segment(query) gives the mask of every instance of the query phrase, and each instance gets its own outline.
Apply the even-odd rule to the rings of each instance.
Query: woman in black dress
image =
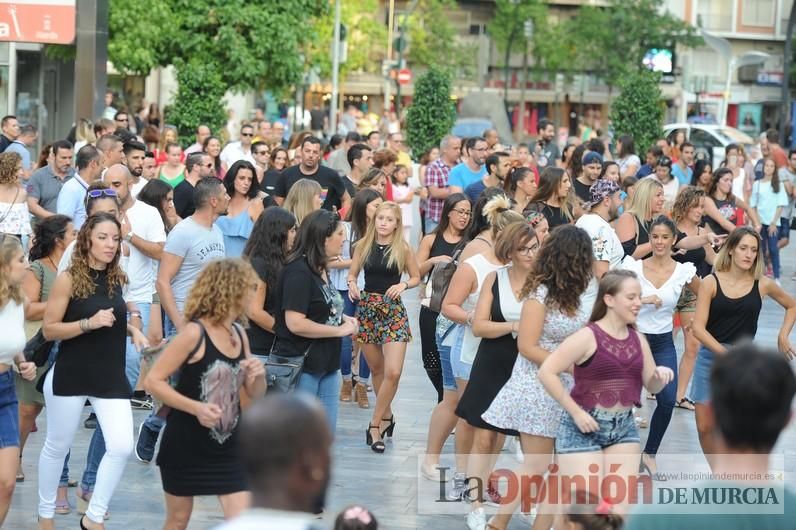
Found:
[[[499,235],[494,248],[495,258],[510,265],[486,276],[475,310],[472,327],[473,334],[482,339],[471,370],[469,382],[460,399],[455,413],[473,427],[474,435],[467,471],[467,477],[480,477],[485,485],[490,474],[491,455],[499,452],[503,445],[504,435],[519,435],[516,431],[501,429],[485,422],[481,417],[510,377],[518,354],[517,336],[522,304],[518,296],[533,264],[539,241],[532,227],[526,221],[518,221],[507,226]],[[472,500],[472,510],[478,510],[481,505],[481,498]]]
[[[538,211],[545,216],[551,229],[564,224],[571,224],[574,219],[574,210],[572,194],[572,177],[563,168],[547,167],[541,173],[537,190],[526,207],[526,211]]]
[[[218,495],[226,518],[234,517],[248,505],[247,488],[237,454],[237,428],[240,415],[240,390],[244,390],[250,400],[258,399],[265,393],[264,364],[250,354],[247,335],[236,321],[245,319],[245,311],[254,295],[257,277],[251,266],[241,259],[224,259],[210,262],[198,276],[188,296],[185,307],[186,326],[164,350],[147,375],[145,386],[153,396],[171,408],[157,458],[165,494],[167,516],[164,529],[186,529],[192,512],[194,496]],[[170,385],[169,378],[179,371],[176,387]]]
[[[259,278],[256,292],[246,312],[250,325],[247,331],[252,355],[264,358],[269,354],[274,341],[275,314],[278,309],[278,301],[275,293],[277,283],[285,263],[286,257],[292,248],[297,232],[296,218],[288,211],[280,207],[270,207],[264,211],[255,224],[243,253],[250,261]]]

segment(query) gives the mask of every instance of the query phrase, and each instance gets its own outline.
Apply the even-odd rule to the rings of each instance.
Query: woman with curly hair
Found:
[[[29,381],[36,377],[36,365],[26,361],[23,352],[26,340],[24,329],[24,312],[25,298],[21,287],[28,270],[28,264],[19,239],[0,233],[0,322],[3,332],[0,342],[0,525],[2,525],[8,511],[15,484],[14,475],[20,456],[19,419],[14,382],[14,366],[18,368],[20,376]]]
[[[226,213],[222,215],[215,221],[215,225],[220,229],[224,237],[225,251],[227,257],[240,257],[248,240],[255,222],[263,212],[264,207],[259,188],[256,179],[256,170],[250,162],[245,160],[240,160],[232,164],[223,179],[224,186],[230,198]]]
[[[147,342],[141,331],[127,324],[127,309],[122,293],[128,278],[119,265],[121,250],[121,227],[114,215],[99,214],[89,217],[79,232],[70,267],[56,278],[44,313],[43,333],[46,339],[61,341],[56,362],[44,377],[43,389],[47,416],[47,436],[39,459],[39,528],[52,529],[57,489],[65,457],[72,443],[86,399],[90,401],[104,434],[106,451],[100,464],[95,487],[85,516],[81,520],[81,527],[94,530],[102,528],[108,504],[121,477],[127,460],[133,449],[133,424],[130,398],[132,391],[125,374],[126,335],[130,334],[137,349],[146,346]]]
[[[237,431],[240,415],[240,396],[242,389],[250,400],[260,399],[266,391],[264,364],[251,355],[247,336],[238,320],[246,323],[246,308],[250,306],[258,278],[251,265],[241,259],[227,259],[211,261],[199,274],[189,293],[185,306],[186,325],[166,347],[147,375],[145,386],[153,396],[171,408],[157,458],[161,473],[167,512],[164,529],[184,529],[188,526],[195,496],[218,495],[226,519],[234,517],[248,505],[249,499],[243,471],[237,453]],[[177,387],[170,386],[169,378],[179,371]]]
[[[543,475],[552,458],[555,440],[563,410],[545,390],[538,378],[539,367],[564,340],[585,325],[588,317],[581,305],[581,297],[591,280],[593,259],[591,239],[585,231],[572,225],[564,225],[550,232],[537,254],[533,267],[519,295],[524,299],[518,330],[518,355],[509,379],[481,417],[487,423],[497,428],[519,431],[524,459],[524,473],[528,476]],[[491,524],[497,528],[506,527],[517,502],[504,506]],[[550,528],[553,516],[549,513],[540,513],[534,522],[534,529]],[[567,389],[571,387],[573,378],[568,374],[563,374],[560,379]]]
[[[0,153],[0,233],[12,235],[22,240],[31,233],[30,217],[27,204],[27,194],[20,182],[20,177],[22,173],[22,159],[17,153],[11,152]]]
[[[276,297],[274,293],[288,254],[293,246],[297,230],[296,218],[288,211],[280,207],[272,207],[265,210],[255,224],[243,253],[244,257],[248,258],[258,277],[256,292],[245,312],[251,324],[247,330],[252,355],[264,357],[270,352],[274,339],[273,329],[275,322],[275,315],[278,310]]]
[[[321,197],[323,191],[319,183],[314,180],[302,178],[293,185],[288,192],[282,207],[295,216],[298,225],[311,213],[321,208],[323,201]]]

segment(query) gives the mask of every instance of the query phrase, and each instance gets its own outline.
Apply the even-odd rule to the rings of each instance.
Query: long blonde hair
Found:
[[[496,241],[499,233],[505,228],[512,223],[526,220],[521,214],[511,209],[511,203],[509,198],[504,194],[497,194],[485,204],[482,210],[482,215],[488,220],[491,230],[492,241]]]
[[[764,266],[764,262],[760,234],[756,231],[748,227],[739,227],[732,231],[715,258],[714,267],[715,272],[727,272],[731,269],[732,261],[731,253],[740,243],[743,238],[748,235],[754,238],[758,246],[758,250],[750,272],[757,281],[763,276]]]
[[[636,189],[626,211],[639,219],[642,223],[651,220],[653,216],[651,205],[655,194],[658,189],[662,189],[663,185],[655,178],[644,178],[636,185]]]
[[[385,255],[388,257],[387,267],[397,267],[402,273],[405,269],[409,252],[409,245],[404,239],[402,221],[402,216],[400,206],[394,202],[388,201],[380,204],[377,208],[364,236],[355,243],[355,256],[359,256],[359,262],[362,267],[367,262],[376,239],[376,220],[381,212],[388,209],[396,219],[396,227],[391,240],[387,247]]]
[[[313,212],[316,208],[314,201],[316,196],[322,192],[320,184],[313,180],[302,178],[295,183],[290,189],[284,201],[283,208],[293,214],[296,218],[297,224],[300,225],[303,219]]]
[[[0,308],[4,307],[11,299],[19,305],[23,300],[23,295],[21,285],[13,285],[9,283],[8,276],[4,270],[11,262],[16,254],[23,251],[21,243],[16,237],[9,235],[0,233]]]
[[[71,276],[72,284],[72,297],[79,299],[86,299],[95,292],[96,284],[92,276],[89,261],[89,256],[91,248],[91,232],[98,225],[104,222],[113,223],[121,235],[121,226],[118,220],[113,215],[106,213],[100,213],[88,217],[78,233],[75,245],[71,263],[67,270]],[[121,292],[124,285],[128,282],[128,278],[119,263],[122,251],[121,243],[119,243],[113,260],[107,264],[107,287],[108,295],[112,297],[117,287]]]
[[[257,283],[257,276],[249,262],[241,258],[226,258],[212,261],[205,266],[196,279],[189,292],[185,305],[185,317],[188,321],[204,318],[215,324],[221,324],[227,317],[232,316],[243,325],[247,325],[244,303],[247,290],[255,290]]]

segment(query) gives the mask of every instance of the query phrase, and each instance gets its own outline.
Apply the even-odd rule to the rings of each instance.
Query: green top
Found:
[[[704,504],[704,513],[699,514],[693,513],[661,513],[664,506],[641,507],[632,511],[625,526],[625,530],[787,530],[796,528],[796,494],[785,487],[783,496],[781,486],[772,488],[777,497],[776,502],[771,496],[763,495],[764,504],[758,507],[753,504]],[[749,484],[713,481],[700,483],[684,489],[688,490],[685,495],[685,499],[693,499],[692,491],[702,491],[706,488],[736,488],[754,490],[762,487],[762,483],[749,483]],[[699,507],[691,502],[689,506],[672,504],[670,508],[697,511]],[[761,512],[767,510],[771,512],[781,510],[785,513],[738,513],[738,511]],[[750,494],[750,498],[758,498],[755,494]],[[654,495],[658,497],[657,490]]]
[[[178,185],[185,180],[184,171],[181,171],[174,179],[170,179],[164,175],[161,171],[158,178],[165,182],[174,188]]]
[[[51,270],[43,264],[41,260],[36,260],[31,265],[31,269],[37,279],[41,282],[40,293],[40,303],[48,300],[51,288],[56,278],[56,272]]]

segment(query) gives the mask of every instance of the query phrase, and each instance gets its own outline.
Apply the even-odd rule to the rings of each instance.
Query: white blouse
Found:
[[[2,329],[2,338],[0,338],[0,364],[13,365],[14,359],[17,354],[22,353],[26,343],[26,338],[24,328],[24,309],[23,305],[12,300],[9,300],[0,310],[0,329]]]
[[[643,304],[637,318],[636,326],[639,332],[651,334],[661,334],[673,331],[673,314],[684,287],[696,274],[696,269],[693,263],[681,263],[677,262],[673,273],[659,289],[644,277],[642,261],[634,259],[628,256],[622,263],[621,268],[631,270],[637,274],[642,288],[642,297],[657,295],[662,301],[661,307],[657,307],[653,304]]]

